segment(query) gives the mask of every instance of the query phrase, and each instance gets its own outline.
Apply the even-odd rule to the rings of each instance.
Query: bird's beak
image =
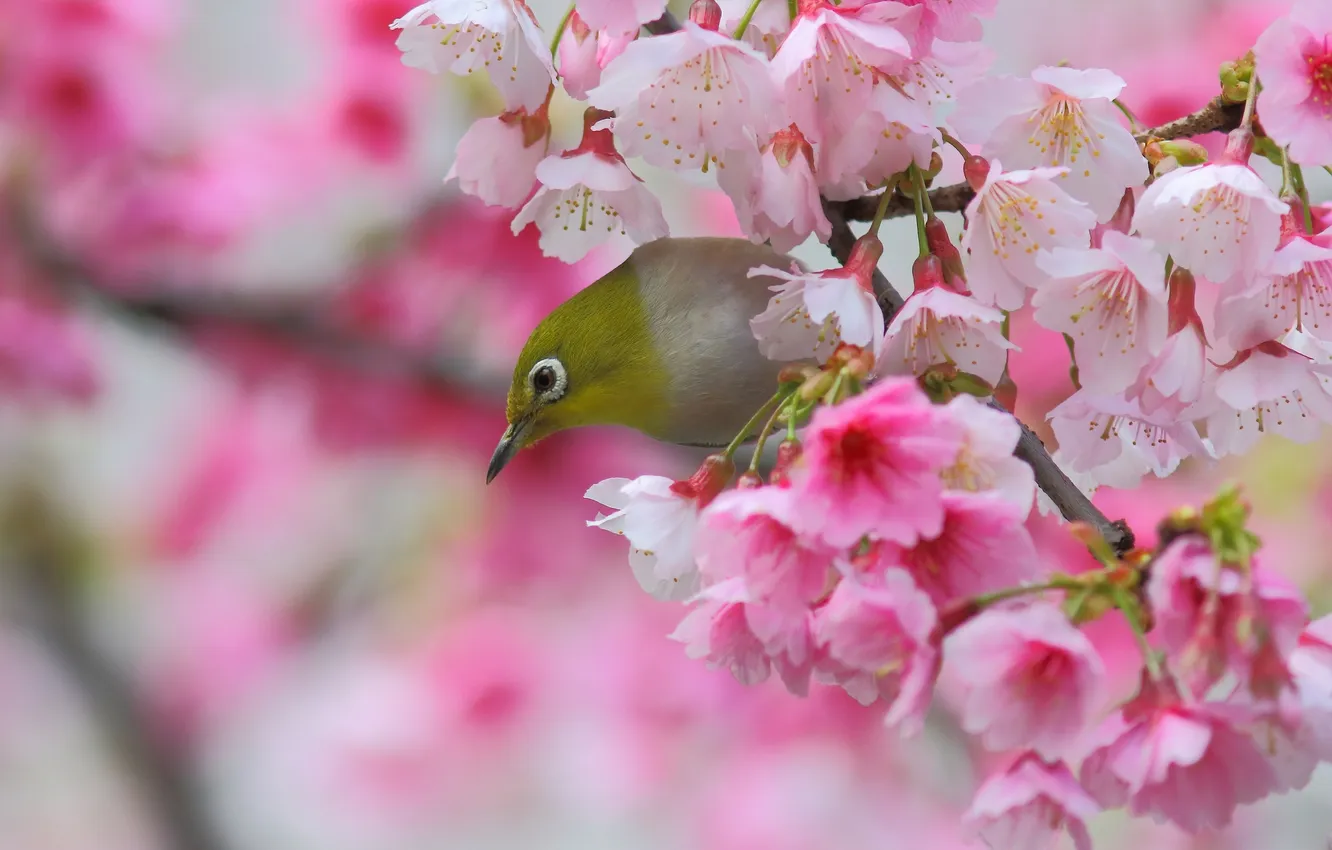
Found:
[[[524,443],[524,439],[530,420],[525,418],[509,425],[506,429],[493,454],[488,467],[486,480],[487,484],[491,483],[522,447]]]

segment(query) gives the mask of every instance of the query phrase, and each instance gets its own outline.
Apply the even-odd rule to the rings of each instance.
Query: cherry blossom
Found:
[[[1052,410],[1047,417],[1059,442],[1059,453],[1072,471],[1091,474],[1097,483],[1126,488],[1136,487],[1144,473],[1151,472],[1161,478],[1172,474],[1183,459],[1192,456],[1211,457],[1212,451],[1208,443],[1202,440],[1193,424],[1164,414],[1146,415],[1134,400],[1116,396],[1101,396],[1080,390]]]
[[[586,99],[589,92],[600,84],[603,70],[635,40],[635,34],[612,35],[603,30],[591,30],[576,10],[571,15],[558,47],[559,73],[562,86],[569,95],[578,99]]]
[[[1252,145],[1252,135],[1237,129],[1228,140],[1226,154],[1213,163],[1177,168],[1151,183],[1139,201],[1131,226],[1169,252],[1177,264],[1218,283],[1245,281],[1276,251],[1281,219],[1287,208],[1247,163]]]
[[[997,7],[998,0],[906,0],[906,5],[923,7],[926,13],[926,21],[923,26],[933,32],[938,38],[953,42],[965,42],[979,39],[982,34],[980,17],[992,14]],[[848,0],[843,5],[869,5],[878,0]]]
[[[982,160],[967,176],[977,193],[965,210],[970,224],[963,235],[962,248],[969,258],[969,281],[973,294],[981,303],[1012,311],[1024,305],[1027,287],[1038,287],[1045,277],[1036,262],[1040,251],[1058,248],[1087,248],[1090,243],[1090,230],[1096,223],[1095,214],[1084,204],[1070,197],[1053,182],[1063,171],[1049,168],[1007,171],[998,159],[985,165]]]
[[[832,200],[846,200],[863,196],[892,176],[907,170],[913,164],[928,170],[934,145],[940,138],[928,105],[909,99],[890,86],[880,85],[873,89],[869,106],[852,119],[845,130],[825,139],[819,147],[816,172],[824,195]]]
[[[1110,231],[1103,234],[1101,247],[1086,250],[1056,249],[1039,257],[1036,265],[1052,279],[1034,294],[1035,319],[1046,327],[1071,336],[1080,382],[1090,393],[1107,394],[1120,392],[1133,384],[1144,367],[1163,349],[1168,329],[1167,297],[1162,260],[1150,242]]]
[[[507,109],[525,109],[531,114],[540,108],[555,77],[549,50],[531,12],[521,0],[430,0],[412,9],[392,24],[392,29],[401,30],[397,42],[404,64],[436,73],[446,70],[456,74],[469,75],[478,70],[485,71],[502,95]]]
[[[655,598],[670,601],[682,601],[695,595],[699,587],[699,576],[693,553],[693,543],[699,508],[696,499],[673,489],[675,482],[667,477],[647,475],[631,480],[620,478],[605,479],[588,489],[586,497],[614,510],[589,521],[587,525],[625,536],[631,544],[630,565],[642,588]]]
[[[945,642],[946,661],[957,675],[965,692],[960,719],[967,732],[980,735],[984,745],[993,750],[1027,747],[1051,759],[1063,756],[1089,723],[1099,697],[1098,682],[1104,675],[1104,666],[1088,638],[1070,624],[1060,609],[1051,603],[1038,603],[1024,607],[994,608],[983,612],[956,629]]]
[[[576,10],[592,29],[604,30],[613,35],[636,33],[641,26],[660,18],[665,10],[667,0],[577,0]]]
[[[775,53],[792,25],[787,0],[759,0],[758,5],[746,29],[741,37],[744,42],[762,51],[770,59]],[[721,31],[734,33],[741,20],[751,7],[753,0],[717,0],[722,12]]]
[[[1277,18],[1259,38],[1254,46],[1257,75],[1262,83],[1260,114],[1263,130],[1281,146],[1288,146],[1291,159],[1308,166],[1332,165],[1332,39],[1332,8],[1319,0],[1298,0],[1287,15]]]
[[[1072,836],[1076,850],[1091,850],[1092,845],[1085,821],[1100,811],[1100,807],[1085,791],[1063,762],[1050,764],[1031,754],[1024,753],[1005,769],[988,777],[977,792],[963,822],[973,827],[993,850],[1053,850],[1064,830]]]
[[[1282,244],[1259,269],[1248,287],[1226,298],[1219,306],[1217,312],[1218,331],[1241,348],[1248,341],[1241,338],[1241,332],[1255,332],[1264,339],[1277,338],[1293,328],[1322,340],[1332,340],[1332,247],[1326,246],[1326,240],[1309,238],[1304,233],[1299,214],[1291,210],[1283,217]]]
[[[1297,737],[1298,741],[1306,746],[1309,752],[1322,761],[1332,761],[1332,615],[1326,615],[1306,627],[1288,661],[1300,701],[1300,732]]]
[[[769,288],[775,293],[764,312],[752,319],[750,325],[764,356],[778,361],[796,361],[814,357],[824,362],[841,342],[877,350],[881,347],[883,321],[882,310],[872,290],[870,277],[882,252],[882,246],[876,238],[866,237],[858,241],[844,268],[820,272],[791,273],[765,265],[749,270],[749,278],[770,277],[786,282]]]
[[[510,113],[474,122],[459,142],[454,162],[445,178],[446,182],[457,179],[461,190],[490,205],[512,208],[520,207],[528,198],[536,181],[536,167],[546,157],[550,133],[550,126],[544,108],[531,118],[524,113]]]
[[[542,186],[518,213],[512,223],[513,232],[518,233],[530,223],[535,223],[541,233],[540,244],[544,253],[570,263],[582,258],[593,248],[617,237],[625,237],[639,244],[669,235],[659,202],[616,152],[609,131],[591,126],[597,119],[596,110],[589,110],[583,140],[577,148],[542,160],[536,167],[536,176]]]
[[[827,241],[831,232],[831,225],[824,212],[814,171],[814,152],[796,125],[792,124],[774,134],[756,156],[734,158],[725,170],[718,172],[718,183],[731,199],[742,230],[755,242],[770,241],[774,249],[786,253],[814,235],[821,241]]]
[[[741,684],[752,685],[765,681],[771,673],[771,664],[762,644],[752,633],[745,616],[744,605],[739,603],[708,600],[695,607],[680,623],[669,638],[685,644],[685,651],[690,658],[705,658],[713,666],[726,667]]]
[[[1210,442],[1220,455],[1247,452],[1264,433],[1276,433],[1296,442],[1306,443],[1316,439],[1323,423],[1332,422],[1332,401],[1323,382],[1332,374],[1332,365],[1323,364],[1283,343],[1268,341],[1239,352],[1212,374],[1206,388],[1212,403],[1206,422]]]
[[[1016,347],[1002,336],[1003,315],[999,310],[979,304],[970,298],[947,289],[940,283],[914,292],[894,317],[888,329],[883,363],[908,374],[922,374],[932,365],[955,364],[961,371],[976,375],[992,386],[998,382],[1005,368],[1006,352]]]
[[[955,420],[965,428],[962,447],[952,464],[941,470],[941,476],[947,492],[962,493],[985,493],[1005,500],[1013,505],[1019,518],[1024,519],[1029,514],[1037,490],[1032,467],[1015,457],[1013,453],[1021,437],[1021,426],[1012,415],[990,407],[971,396],[963,394],[953,399],[946,405]]]
[[[616,112],[612,125],[621,152],[667,168],[704,169],[729,165],[730,153],[756,150],[757,142],[788,123],[782,113],[778,92],[770,77],[766,59],[753,48],[687,20],[677,32],[636,41],[605,68],[600,85],[587,94],[591,105]]]
[[[1086,203],[1102,222],[1114,214],[1127,187],[1140,185],[1148,176],[1146,159],[1112,102],[1124,90],[1124,80],[1106,70],[1043,66],[1033,69],[1029,79],[1006,76],[990,76],[960,92],[950,121],[963,138],[983,141],[982,154],[992,160],[1001,160],[1013,169],[1063,168],[1055,183],[1074,198]]]
[[[1168,287],[1168,336],[1159,353],[1147,363],[1128,392],[1128,397],[1135,400],[1144,414],[1183,417],[1188,410],[1201,399],[1209,366],[1207,359],[1207,342],[1201,319],[1195,307],[1195,279],[1186,269],[1176,268],[1172,272]]]
[[[934,407],[911,379],[885,377],[861,395],[835,406],[817,409],[806,432],[804,454],[791,471],[791,491],[803,508],[795,517],[797,531],[818,536],[833,546],[852,546],[865,535],[910,545],[922,536],[931,537],[943,530],[944,512],[939,472],[953,461],[961,447],[963,430],[946,412]]]

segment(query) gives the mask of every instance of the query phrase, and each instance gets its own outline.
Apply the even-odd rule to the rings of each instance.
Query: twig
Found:
[[[1201,109],[1191,114],[1154,128],[1150,128],[1135,135],[1136,141],[1143,142],[1153,139],[1164,141],[1182,137],[1194,136],[1216,131],[1228,131],[1238,127],[1243,113],[1243,103],[1232,104],[1226,103],[1218,96]]]

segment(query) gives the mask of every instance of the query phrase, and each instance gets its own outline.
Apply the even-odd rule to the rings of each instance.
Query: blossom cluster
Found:
[[[430,0],[394,23],[405,63],[433,71],[488,75],[504,103],[503,111],[470,127],[449,176],[465,192],[512,211],[514,232],[535,224],[545,254],[573,263],[603,244],[650,242],[670,234],[660,203],[635,168],[702,174],[730,199],[745,236],[784,251],[833,233],[824,205],[868,198],[879,212],[838,268],[816,272],[760,266],[748,272],[774,294],[750,325],[761,354],[787,364],[759,448],[779,425],[787,431],[765,481],[758,453],[735,487],[734,444],[683,481],[655,475],[601,480],[586,495],[609,510],[588,523],[627,538],[633,575],[653,597],[691,605],[673,638],[746,684],[776,676],[798,696],[817,683],[841,688],[907,734],[921,729],[942,675],[962,682],[961,725],[1008,761],[980,787],[968,817],[995,847],[1032,847],[1066,829],[1085,848],[1087,817],[1119,806],[1194,830],[1226,826],[1237,806],[1306,785],[1317,761],[1332,760],[1332,620],[1314,620],[1299,592],[1266,567],[1234,492],[1165,519],[1159,548],[1118,552],[1087,535],[1100,568],[1071,576],[1038,552],[1027,523],[1038,494],[1032,469],[1013,456],[1022,428],[997,402],[1011,392],[1009,321],[1021,313],[1067,340],[1072,394],[1048,415],[1062,467],[1087,486],[1133,487],[1148,473],[1168,477],[1185,461],[1247,452],[1267,432],[1307,443],[1332,417],[1332,233],[1306,193],[1303,170],[1332,164],[1332,18],[1319,0],[1301,0],[1221,75],[1221,109],[1240,110],[1221,153],[1211,161],[1202,145],[1140,127],[1120,101],[1126,83],[1110,70],[1040,66],[1024,76],[987,75],[980,21],[995,2],[697,0],[679,27],[663,26],[664,2],[574,2],[549,46],[524,0]],[[898,196],[912,202],[921,249],[906,302],[889,316],[875,287],[881,220]],[[1142,641],[1142,687],[1127,701],[1102,692],[1103,663],[1082,627],[1115,611]],[[965,225],[957,245],[935,212],[927,188],[951,164],[965,177]],[[558,92],[587,104],[577,145],[552,152],[551,103]],[[1263,158],[1280,171],[1280,187],[1270,185]]]

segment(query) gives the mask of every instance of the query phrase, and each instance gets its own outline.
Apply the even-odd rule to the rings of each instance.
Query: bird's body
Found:
[[[769,247],[738,238],[664,238],[638,247],[625,262],[560,305],[532,332],[515,368],[506,410],[510,426],[491,464],[491,478],[516,451],[555,432],[585,425],[624,425],[671,444],[725,446],[774,392],[782,364],[762,357],[749,322],[769,304],[771,279],[748,277],[751,268],[766,265],[788,270],[794,261]]]

